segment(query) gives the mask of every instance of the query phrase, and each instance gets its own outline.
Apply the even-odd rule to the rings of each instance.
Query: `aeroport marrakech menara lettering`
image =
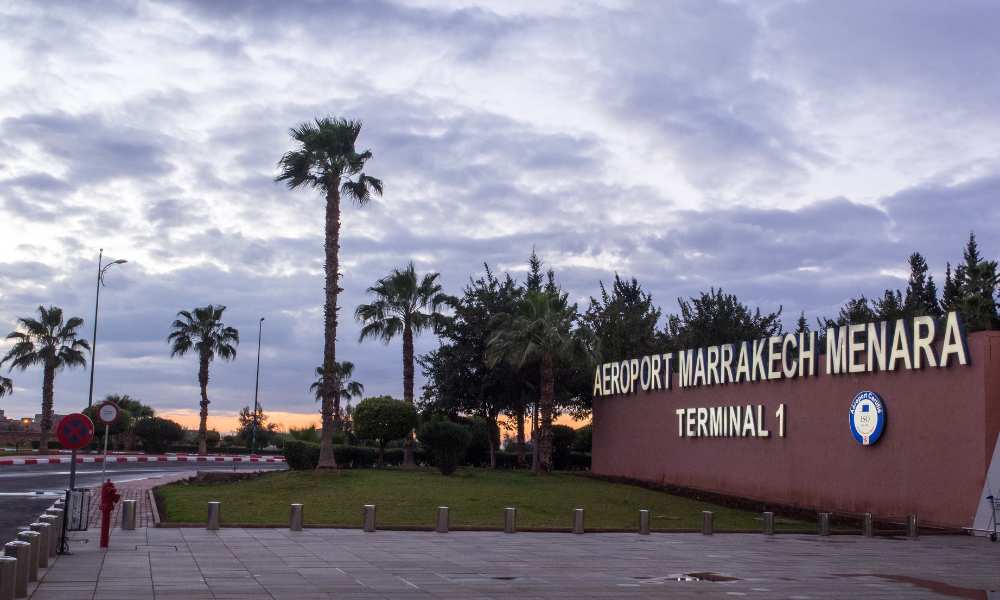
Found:
[[[672,374],[676,373],[676,387],[685,388],[779,380],[818,376],[821,366],[827,376],[902,370],[916,370],[970,364],[964,328],[957,312],[948,312],[941,320],[926,316],[887,321],[827,327],[824,346],[820,353],[818,332],[792,333],[756,340],[651,355],[598,365],[595,371],[593,392],[594,398],[674,389]],[[763,405],[677,408],[679,437],[771,437],[766,421],[768,414]],[[785,436],[785,404],[780,404],[774,414],[777,437]]]

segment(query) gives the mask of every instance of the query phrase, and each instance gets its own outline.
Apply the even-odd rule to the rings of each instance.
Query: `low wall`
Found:
[[[945,368],[831,376],[821,373],[815,377],[684,389],[675,389],[603,398],[594,400],[592,471],[597,474],[644,480],[796,507],[846,513],[873,512],[877,517],[894,518],[916,513],[924,523],[952,527],[971,527],[1000,428],[1000,332],[982,332],[968,335],[970,365]],[[762,405],[770,437],[679,437],[677,408]],[[885,402],[886,428],[879,442],[863,447],[853,438],[849,424],[849,407],[854,396],[863,389],[877,392]],[[785,404],[785,437],[778,437],[776,411]]]

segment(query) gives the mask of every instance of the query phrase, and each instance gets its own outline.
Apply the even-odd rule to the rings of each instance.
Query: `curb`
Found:
[[[284,457],[273,457],[228,455],[224,456],[206,455],[134,455],[130,456],[107,456],[107,464],[180,462],[185,463],[262,463],[266,464],[285,463]],[[72,462],[72,457],[66,456],[52,456],[44,458],[0,458],[0,466],[13,466],[47,464],[68,464]],[[104,463],[105,456],[78,456],[76,460],[77,464],[94,463]]]

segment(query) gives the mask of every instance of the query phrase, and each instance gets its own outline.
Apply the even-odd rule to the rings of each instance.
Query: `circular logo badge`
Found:
[[[883,401],[877,393],[869,391],[862,391],[854,397],[850,407],[850,425],[853,436],[862,445],[871,445],[877,442],[884,430],[886,419]]]

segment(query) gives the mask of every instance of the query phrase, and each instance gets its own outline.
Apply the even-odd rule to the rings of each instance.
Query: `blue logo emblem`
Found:
[[[850,407],[850,425],[853,436],[859,443],[865,446],[875,444],[881,436],[884,430],[886,419],[883,401],[877,393],[869,391],[862,391],[854,397]]]

